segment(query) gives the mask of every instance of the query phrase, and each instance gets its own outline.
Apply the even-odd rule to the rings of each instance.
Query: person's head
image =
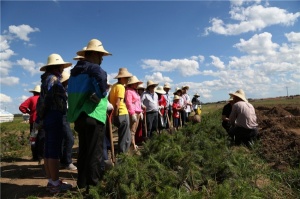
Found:
[[[169,83],[165,83],[163,89],[167,94],[169,92],[171,88]]]
[[[201,96],[197,93],[193,95],[195,96],[193,97],[197,98]]]
[[[129,78],[128,81],[127,86],[133,89],[137,89],[138,85],[142,84],[143,82],[139,80],[138,79],[136,76],[133,76]]]
[[[158,96],[160,96],[166,93],[164,90],[162,86],[158,86],[155,88],[155,92],[156,92]]]
[[[181,96],[182,95],[182,91],[178,86],[173,94],[176,95]]]
[[[85,60],[89,61],[89,62],[101,65],[103,58],[103,56],[113,55],[112,54],[105,50],[103,46],[101,41],[97,39],[93,39],[91,40],[90,40],[86,47],[79,51],[77,53],[78,56],[81,56],[85,58]]]
[[[49,54],[47,61],[47,65],[42,66],[40,69],[40,71],[43,71],[51,73],[58,73],[59,75],[63,72],[64,68],[68,67],[72,65],[70,62],[65,62],[59,54],[51,54],[50,56]]]
[[[233,103],[235,103],[241,101],[248,102],[248,100],[246,98],[244,91],[241,89],[238,90],[234,93],[229,93],[229,94],[233,99]]]
[[[137,87],[137,91],[139,95],[142,95],[144,92],[146,88],[142,85],[144,84],[139,84]]]
[[[182,94],[186,94],[189,88],[189,86],[185,85],[186,86],[182,86]]]
[[[147,89],[150,93],[154,93],[154,91],[155,87],[159,84],[157,83],[155,83],[151,80],[148,80],[147,83]]]
[[[178,95],[174,95],[173,101],[176,103],[179,101],[180,97]]]
[[[41,89],[40,85],[36,85],[34,88],[34,89],[28,91],[32,93],[33,93],[34,96],[39,95],[41,90]]]
[[[114,78],[114,79],[118,79],[118,83],[123,84],[121,85],[126,85],[128,82],[129,78],[133,76],[132,74],[128,72],[127,68],[119,68],[119,71],[117,76],[115,77]]]

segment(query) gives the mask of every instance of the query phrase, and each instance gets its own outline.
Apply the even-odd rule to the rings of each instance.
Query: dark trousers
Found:
[[[68,165],[72,163],[72,149],[74,144],[74,140],[73,133],[70,127],[70,123],[67,120],[66,114],[63,118],[63,131],[64,131],[62,143],[62,155],[60,160],[61,164]]]
[[[45,137],[45,131],[42,129],[41,128],[38,132],[37,137],[36,135],[36,140],[34,145],[31,145],[32,156],[34,160],[40,160],[44,158],[44,153]],[[33,123],[30,123],[30,132],[32,131],[33,127]]]
[[[243,144],[249,147],[250,142],[257,140],[258,132],[257,128],[251,129],[247,129],[242,127],[236,126],[229,130],[229,135],[232,137],[234,137],[235,144],[238,145]]]
[[[181,118],[182,126],[184,126],[187,120],[187,112],[184,110],[183,110],[179,113],[181,114]]]
[[[105,134],[105,124],[95,119],[90,117],[83,112],[75,122],[75,129],[78,133],[79,141],[79,148],[77,165],[78,173],[77,184],[79,188],[84,188],[88,185],[96,186],[101,179],[103,175],[103,171],[101,168],[101,163],[103,160],[103,141]]]
[[[147,131],[147,137],[150,138],[153,136],[153,132],[157,132],[158,126],[158,111],[154,111],[152,112],[147,112],[146,115]]]

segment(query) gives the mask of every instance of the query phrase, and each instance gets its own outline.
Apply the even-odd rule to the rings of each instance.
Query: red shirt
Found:
[[[163,106],[164,108],[160,109],[160,112],[163,116],[164,115],[165,109],[164,109],[167,105],[167,102],[164,96],[162,95],[160,95],[160,98],[158,100],[158,104],[159,106]]]
[[[36,111],[36,106],[39,96],[40,95],[37,95],[30,97],[26,100],[19,106],[19,110],[23,113],[26,114],[27,112],[30,116],[30,120],[29,121],[30,123],[34,123],[34,120],[35,122],[37,116]]]
[[[173,112],[173,118],[179,118],[179,110],[178,112],[177,108],[180,108],[180,104],[178,100],[177,102],[173,102],[172,106]]]

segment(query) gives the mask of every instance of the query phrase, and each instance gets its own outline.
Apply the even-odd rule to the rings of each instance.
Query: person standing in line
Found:
[[[158,103],[159,107],[158,116],[158,133],[160,134],[162,130],[166,128],[166,123],[167,118],[166,116],[167,112],[166,110],[167,102],[164,96],[163,96],[166,92],[164,90],[162,86],[157,86],[155,89],[155,93],[157,93],[158,97]]]
[[[166,108],[166,118],[168,115],[169,121],[167,118],[166,121],[167,121],[166,126],[167,129],[171,127],[169,127],[169,122],[171,121],[172,117],[172,108],[171,97],[169,93],[169,92],[171,88],[170,84],[169,83],[165,83],[163,87],[163,89],[166,93],[163,95],[165,98],[167,103]]]
[[[135,135],[135,139],[136,143],[141,143],[146,140],[143,139],[146,137],[145,124],[144,122],[145,118],[144,116],[145,112],[145,107],[144,109],[142,104],[141,106],[142,110],[142,113],[139,115],[141,116],[139,122],[137,130]],[[139,84],[137,87],[137,92],[141,100],[142,95],[145,91],[145,88],[143,84]]]
[[[189,88],[189,86],[185,85],[187,86],[182,86],[182,97],[184,101],[184,110],[182,111],[183,117],[184,118],[183,121],[183,125],[187,123],[185,122],[188,122],[188,117],[191,111],[191,108],[192,104],[189,96],[187,92]]]
[[[30,128],[30,134],[34,129],[34,124],[36,120],[37,116],[36,107],[38,99],[40,94],[40,89],[41,91],[40,85],[36,85],[34,89],[29,91],[30,92],[34,95],[30,97],[25,100],[19,107],[19,109],[22,113],[31,115],[30,116],[29,120]],[[43,157],[43,144],[44,144],[42,140],[44,139],[44,132],[41,128],[37,134],[35,144],[32,144],[31,147],[32,156],[32,160],[36,161],[40,161]],[[38,145],[40,144],[41,146]]]
[[[229,130],[229,134],[233,137],[236,145],[244,144],[248,147],[250,147],[251,143],[252,142],[256,140],[258,135],[258,131],[257,126],[258,128],[256,113],[255,115],[255,110],[252,104],[250,104],[246,98],[244,91],[241,88],[234,93],[230,93],[229,95],[233,98],[234,105],[233,103],[231,114],[230,112],[229,120],[232,126],[234,127]]]
[[[135,76],[133,76],[129,78],[125,92],[126,106],[128,110],[130,118],[130,127],[131,135],[132,147],[134,151],[137,151],[138,150],[138,146],[136,145],[135,136],[139,122],[140,119],[142,114],[141,100],[139,95],[136,90],[138,86],[144,82],[142,82]]]
[[[129,148],[130,148],[131,142],[130,123],[128,111],[124,99],[125,101],[125,87],[128,82],[128,79],[133,76],[132,74],[128,72],[127,68],[119,68],[119,72],[118,75],[113,79],[118,79],[118,82],[114,84],[111,88],[109,95],[109,102],[113,105],[114,109],[113,123],[118,129],[118,152],[120,153],[124,153],[128,152]]]
[[[197,113],[198,108],[201,104],[200,100],[198,98],[201,96],[197,93],[193,96],[192,101],[192,106],[195,113]]]
[[[174,95],[173,104],[172,103],[173,115],[173,125],[176,130],[178,130],[179,126],[180,114],[181,106],[179,102],[180,97],[178,95]]]
[[[180,109],[178,109],[180,115],[179,120],[179,127],[182,127],[184,123],[184,118],[185,114],[183,114],[184,110],[184,100],[182,96],[182,89],[178,87],[176,87],[176,89],[174,93],[173,93],[175,97],[176,94],[179,98],[179,101]]]
[[[148,80],[147,83],[147,88],[145,92],[143,93],[141,101],[142,101],[142,106],[145,107],[146,107],[146,114],[147,134],[147,139],[151,138],[153,136],[154,132],[157,132],[158,128],[158,113],[159,109],[158,100],[158,96],[155,92],[155,88],[158,84],[153,82],[152,80]]]
[[[64,62],[62,58],[59,54],[51,54],[48,58],[47,65],[42,66],[39,71],[45,71],[45,73],[41,75],[41,93],[37,104],[37,108],[38,122],[43,122],[43,128],[45,132],[45,144],[44,165],[46,173],[48,179],[48,183],[46,189],[50,191],[50,193],[57,193],[71,189],[72,185],[62,182],[59,178],[59,167],[62,147],[63,131],[63,117],[67,111],[67,96],[65,90],[60,81],[62,72],[63,72],[64,68],[71,66],[72,64],[68,62]]]
[[[72,150],[74,143],[74,138],[73,133],[70,127],[70,123],[67,120],[67,115],[64,115],[63,118],[63,126],[64,132],[62,144],[62,155],[60,159],[60,163],[65,169],[72,170],[77,170],[77,167],[73,164],[72,159]],[[61,80],[60,80],[65,90],[67,94],[68,80],[70,76],[69,72],[63,71]]]
[[[229,98],[231,99],[229,99],[227,104],[223,107],[222,112],[222,125],[224,129],[225,129],[228,134],[229,132],[229,130],[231,126],[229,119],[230,114],[232,110],[232,105],[233,107],[234,102],[232,97]]]
[[[67,118],[69,122],[74,122],[74,128],[78,133],[79,143],[79,147],[77,163],[78,176],[77,179],[77,185],[79,189],[86,188],[86,192],[89,193],[90,186],[96,186],[103,176],[103,170],[100,168],[103,161],[103,145],[105,133],[105,129],[107,106],[108,101],[107,98],[108,87],[107,82],[107,73],[103,70],[101,66],[104,56],[108,56],[112,54],[105,50],[101,41],[97,39],[91,39],[88,43],[85,49],[78,51],[77,55],[85,57],[85,59],[77,62],[77,63],[71,71],[71,75],[68,81],[68,106]]]

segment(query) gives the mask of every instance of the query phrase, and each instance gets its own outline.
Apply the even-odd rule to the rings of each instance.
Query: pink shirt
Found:
[[[247,129],[253,129],[257,127],[258,125],[256,121],[257,117],[256,116],[254,107],[250,103],[242,101],[238,101],[240,102],[237,102],[233,105],[231,113],[229,117],[229,119],[231,123],[236,125],[237,126],[243,127]]]
[[[142,112],[141,104],[141,100],[140,97],[137,92],[133,89],[129,87],[127,87],[125,93],[125,101],[129,114],[132,115],[136,113],[138,114],[138,113]]]

